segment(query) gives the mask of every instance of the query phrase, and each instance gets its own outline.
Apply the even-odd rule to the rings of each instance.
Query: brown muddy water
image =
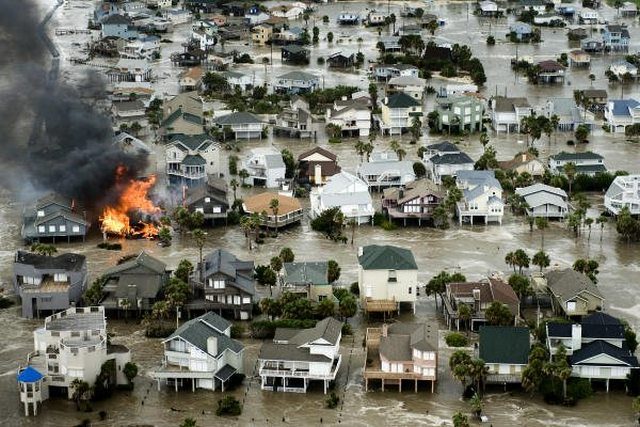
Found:
[[[0,419],[8,426],[72,426],[87,418],[102,426],[140,424],[175,427],[186,417],[194,417],[201,426],[233,425],[244,426],[341,424],[351,426],[451,425],[451,415],[458,411],[469,412],[468,404],[460,399],[460,384],[449,376],[446,350],[441,353],[437,392],[363,392],[362,370],[365,356],[361,343],[365,326],[359,316],[352,320],[356,335],[343,339],[342,352],[345,362],[338,376],[337,389],[342,401],[336,410],[325,409],[323,391],[318,387],[306,395],[262,392],[253,371],[261,342],[246,340],[246,383],[233,392],[244,404],[244,412],[239,418],[219,420],[213,413],[221,393],[204,391],[174,393],[172,389],[157,390],[147,373],[162,361],[160,341],[145,339],[140,325],[111,319],[108,326],[116,335],[114,342],[128,345],[141,370],[133,393],[120,393],[107,401],[94,404],[94,413],[77,413],[72,402],[50,399],[38,417],[24,418],[19,405],[15,373],[33,346],[32,332],[40,323],[19,318],[17,308],[0,311]],[[540,247],[540,236],[520,219],[507,216],[502,226],[456,227],[443,231],[426,228],[400,228],[389,232],[364,226],[357,229],[355,246],[334,244],[312,231],[306,219],[302,225],[285,231],[249,253],[242,232],[234,227],[209,230],[205,250],[223,247],[242,257],[264,264],[285,245],[292,248],[298,260],[336,259],[342,267],[341,283],[350,284],[357,276],[356,245],[393,244],[411,248],[420,269],[419,279],[424,282],[443,269],[457,269],[473,280],[494,272],[509,272],[503,258],[508,251],[524,247],[532,253]],[[593,87],[608,89],[614,97],[621,87],[607,85],[603,70],[616,56],[607,55],[594,58],[591,71],[570,71],[565,86],[533,87],[511,72],[507,62],[515,53],[514,45],[500,41],[514,18],[488,21],[466,13],[474,5],[461,2],[421,3],[426,10],[448,20],[435,36],[436,42],[469,44],[484,64],[488,80],[484,93],[489,96],[496,92],[528,97],[534,105],[551,96],[572,96],[573,89],[589,87],[588,73],[597,74]],[[577,258],[589,256],[600,261],[599,287],[607,299],[606,309],[613,314],[625,317],[638,330],[640,326],[639,264],[640,246],[621,243],[610,223],[600,239],[600,231],[594,228],[590,241],[583,237],[577,240],[560,224],[555,223],[545,234],[545,248],[555,265],[568,266]],[[497,389],[486,392],[485,411],[494,426],[634,426],[631,399],[618,389],[606,395],[602,389],[573,408],[549,406],[520,392]],[[368,60],[375,60],[377,32],[361,28],[338,28],[334,19],[341,10],[386,9],[388,3],[343,2],[319,6],[315,15],[321,32],[319,45],[312,50],[311,70],[323,75],[327,87],[339,83],[356,85],[366,90],[368,83],[364,72],[342,73],[318,69],[315,58],[341,50],[346,53],[362,50]],[[181,258],[197,259],[197,251],[189,240],[175,236],[173,246],[164,249],[149,241],[124,241],[121,254],[97,250],[98,236],[83,244],[59,245],[59,251],[76,251],[87,256],[92,279],[123,255],[145,249],[175,268]],[[0,189],[0,283],[10,288],[12,256],[23,245],[19,238],[21,205],[19,195]],[[602,153],[609,168],[640,172],[638,146],[596,130],[587,148]],[[542,29],[544,44],[519,46],[519,55],[530,55],[540,60],[554,58],[571,49],[563,29]],[[281,64],[277,54],[273,64],[265,70],[259,57],[271,55],[268,49],[252,49],[244,43],[228,43],[225,48],[251,52],[257,62],[242,69],[255,75],[258,83],[293,69]],[[80,0],[66,3],[54,17],[51,27],[76,27],[85,22],[94,5],[92,1]],[[156,64],[159,78],[155,85],[160,93],[175,93],[177,70],[165,59]],[[353,140],[326,147],[336,153],[343,168],[354,173],[359,160],[353,149]],[[523,148],[518,136],[491,136],[500,158],[508,158]],[[437,320],[433,299],[420,295],[415,316],[403,315],[402,320]],[[269,137],[264,143],[291,150],[297,156],[315,143]],[[572,135],[558,134],[549,145],[545,139],[538,145],[544,157],[567,148],[564,141]],[[174,31],[173,43],[163,48],[163,59],[179,48],[188,28],[184,26]],[[74,42],[87,42],[81,38],[56,38],[65,59],[73,56]],[[626,19],[632,38],[632,53],[640,46],[640,33],[636,20]],[[476,159],[482,148],[475,136],[459,143]],[[63,78],[72,80],[87,67],[63,66]],[[602,196],[594,195],[590,216],[601,210]],[[499,40],[495,47],[486,47],[485,38],[491,33]],[[424,135],[419,144],[432,143],[445,137]],[[600,11],[607,19],[615,20],[615,10],[606,7]],[[403,142],[410,159],[416,159],[416,147]],[[261,143],[251,142],[241,144],[241,154]],[[327,140],[319,125],[318,145],[326,146]],[[638,86],[625,87],[625,96],[638,94]],[[375,141],[376,149],[388,148],[389,139]],[[99,423],[97,412],[105,409],[109,420]],[[326,32],[333,31],[337,38],[332,45],[326,41]],[[390,4],[391,11],[399,15],[400,2]],[[321,24],[321,16],[330,15],[332,24]],[[427,99],[427,112],[433,107],[434,98]],[[436,88],[445,82],[435,79],[430,83]],[[43,11],[51,1],[42,0]]]

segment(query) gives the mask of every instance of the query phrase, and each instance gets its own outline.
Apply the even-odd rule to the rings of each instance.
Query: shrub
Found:
[[[591,384],[588,379],[584,378],[570,378],[567,382],[567,397],[576,400],[578,400],[590,397],[593,393],[592,389]]]
[[[216,416],[239,416],[242,412],[242,407],[240,403],[237,399],[230,395],[226,395],[226,396],[218,401],[218,406],[216,410]]]
[[[2,309],[10,307],[14,304],[14,301],[4,296],[0,296],[0,309]]]
[[[112,250],[121,250],[123,246],[119,243],[102,242],[97,245],[97,247],[101,249]]]
[[[338,405],[340,400],[336,393],[332,392],[325,402],[327,408],[330,409],[335,409]]]
[[[345,322],[342,327],[342,335],[351,335],[353,334],[353,330],[350,324]]]
[[[240,324],[233,324],[231,327],[231,338],[242,338],[243,334],[244,334],[245,330],[244,326]]]
[[[170,334],[174,332],[175,328],[170,325],[160,322],[151,324],[146,328],[145,333],[146,338],[167,338]]]
[[[269,339],[274,337],[276,328],[286,328],[305,329],[314,327],[317,321],[312,319],[299,320],[295,319],[282,319],[278,320],[272,321],[265,320],[252,322],[249,328],[250,332],[252,338],[261,339]]]
[[[317,64],[320,65],[324,65],[325,63],[325,59],[322,57],[318,57],[317,60]]]
[[[468,344],[468,339],[462,334],[456,332],[452,332],[452,333],[447,334],[445,338],[446,344],[450,347],[466,347]]]
[[[358,296],[359,296],[359,286],[358,282],[352,282],[350,286],[350,292],[355,295]]]
[[[396,229],[397,227],[394,223],[390,221],[385,219],[382,223],[380,227],[386,231],[391,231]]]

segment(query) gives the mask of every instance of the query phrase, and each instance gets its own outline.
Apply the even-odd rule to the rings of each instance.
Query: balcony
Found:
[[[259,370],[259,376],[278,377],[289,377],[304,378],[316,380],[334,380],[341,364],[341,355],[338,355],[338,358],[333,360],[332,366],[329,374],[311,374],[308,368],[297,369],[294,361],[292,368],[286,368],[278,365],[277,363],[265,362],[263,366]]]

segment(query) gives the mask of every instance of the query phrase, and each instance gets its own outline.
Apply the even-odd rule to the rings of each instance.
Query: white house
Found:
[[[260,118],[253,114],[248,112],[235,112],[216,118],[215,123],[219,129],[224,131],[227,128],[231,129],[234,135],[234,139],[250,139],[255,138],[262,139],[263,124]]]
[[[579,14],[579,22],[582,24],[598,24],[601,20],[600,16],[598,12],[592,9],[588,8],[582,8]]]
[[[263,185],[268,188],[278,188],[285,178],[285,174],[286,168],[281,154],[275,148],[269,147],[259,147],[251,150],[244,162],[244,167],[249,173],[249,182],[253,185]]]
[[[415,308],[416,294],[418,290],[418,268],[413,254],[410,249],[387,245],[371,245],[359,248],[358,255],[359,268],[358,273],[358,281],[363,308],[367,312],[390,312],[399,311],[401,303],[406,303],[410,304],[415,314]]]
[[[220,144],[210,139],[207,134],[193,135],[174,134],[169,137],[169,141],[165,146],[165,151],[166,173],[170,183],[176,185],[197,186],[205,183],[208,175],[217,175],[221,172],[220,153]]]
[[[389,80],[387,85],[390,92],[398,91],[403,92],[418,100],[422,100],[426,89],[426,80],[418,77],[406,76],[397,76],[399,77],[394,77]]]
[[[485,225],[491,222],[497,222],[501,225],[504,212],[504,203],[502,200],[502,188],[499,182],[495,177],[495,173],[491,170],[480,170],[466,171],[457,172],[457,186],[463,191],[463,199],[457,203],[457,211],[460,225],[466,220],[469,220],[472,226],[474,222],[474,217],[483,217]]]
[[[413,168],[413,162],[405,160],[401,161],[395,153],[391,152],[372,153],[369,161],[361,164],[358,168],[357,173],[358,177],[365,181],[370,188],[374,187],[380,189],[390,187],[397,187],[406,185],[407,183],[415,181],[416,177]]]
[[[375,212],[372,199],[367,184],[361,179],[347,172],[341,171],[328,179],[325,185],[312,188],[310,195],[310,202],[311,208],[310,213],[313,218],[317,217],[324,211],[338,206],[347,220],[354,220],[359,224],[368,223],[371,219]]]
[[[611,132],[616,133],[620,132],[624,133],[627,126],[640,123],[640,103],[634,99],[630,98],[631,99],[617,100],[611,100],[607,102],[604,113],[604,117],[608,125]]]
[[[393,77],[419,77],[419,70],[416,66],[408,64],[377,64],[373,66],[371,71],[374,77],[378,80],[387,80]]]
[[[412,126],[415,117],[421,118],[423,109],[422,102],[415,99],[409,95],[402,92],[397,92],[385,98],[381,101],[381,116],[374,116],[377,120],[382,133],[386,133],[390,135],[401,134]]]
[[[497,14],[498,12],[498,4],[492,1],[486,0],[480,2],[478,7],[482,16],[493,16]]]
[[[609,70],[621,80],[624,76],[628,74],[634,78],[637,78],[638,74],[638,68],[634,65],[625,60],[619,60],[614,62],[609,66]]]
[[[175,9],[170,9],[166,11],[164,15],[165,19],[171,22],[173,26],[187,23],[191,21],[192,15],[190,11],[188,10],[173,8]]]
[[[527,204],[526,212],[528,216],[563,219],[569,212],[568,197],[565,191],[560,188],[552,187],[545,184],[536,183],[530,186],[515,189],[515,194],[521,196]]]
[[[251,89],[253,85],[253,81],[252,77],[241,72],[234,70],[229,70],[222,73],[227,80],[229,86],[233,91],[237,87],[243,91]]]
[[[597,173],[607,171],[606,167],[604,164],[604,158],[599,154],[588,151],[586,152],[576,153],[561,152],[549,157],[549,167],[551,172],[558,174],[563,173],[564,166],[568,163],[573,163],[576,167],[577,174],[583,174],[593,176]]]
[[[200,49],[206,52],[213,48],[217,43],[217,39],[216,35],[207,30],[202,28],[197,27],[192,29],[191,36],[191,40],[195,42]]]
[[[149,60],[160,53],[160,38],[156,36],[138,36],[138,38],[127,41],[123,48],[123,50],[119,52],[122,58],[133,59],[142,59]]]
[[[526,98],[493,97],[490,101],[490,106],[492,125],[494,129],[497,133],[502,132],[520,132],[520,126],[522,118],[532,115],[533,109]]]
[[[530,336],[529,329],[525,327],[499,326],[481,326],[479,332],[479,358],[483,360],[488,370],[486,381],[489,384],[521,383],[522,372],[528,363],[530,348]]]
[[[356,99],[344,100],[336,100],[332,106],[327,108],[325,118],[327,124],[330,123],[340,127],[343,133],[355,136],[368,136],[370,132],[371,122],[371,112],[369,107],[366,102]]]
[[[298,19],[302,17],[306,9],[306,5],[301,2],[293,2],[295,3],[271,7],[270,12],[271,16],[284,19],[293,20]]]
[[[624,325],[616,318],[602,312],[596,312],[582,318],[581,323],[546,323],[547,345],[551,354],[555,354],[561,345],[565,348],[572,370],[572,377],[586,378],[592,381],[604,381],[608,392],[610,380],[625,381],[632,370],[640,368],[637,358],[626,346],[625,331]]]
[[[446,176],[455,177],[460,170],[473,170],[475,163],[467,154],[459,150],[457,146],[446,141],[427,146],[423,154],[423,161],[427,170],[427,173],[431,180],[438,184],[442,184],[442,178]]]
[[[640,215],[640,175],[628,175],[626,176],[617,176],[611,184],[605,195],[604,202],[605,208],[614,215],[618,215],[623,208],[627,207],[632,215]]]
[[[199,317],[187,321],[162,342],[164,347],[164,355],[162,367],[151,374],[157,380],[158,390],[162,379],[167,384],[172,383],[177,392],[179,386],[189,385],[193,391],[199,389],[215,390],[219,388],[224,392],[225,383],[235,374],[241,374],[245,371],[243,365],[244,347],[240,342],[230,338],[231,323],[211,311]]]
[[[112,345],[107,342],[107,327],[104,308],[100,306],[82,308],[73,307],[45,318],[44,326],[34,331],[34,352],[30,358],[29,364],[45,375],[45,387],[57,389],[66,389],[67,397],[71,399],[74,391],[70,384],[76,379],[87,382],[90,386],[94,385],[103,364],[109,361],[115,361],[116,384],[127,384],[128,382],[123,372],[124,365],[132,360],[128,347],[117,345]]]
[[[322,381],[325,395],[327,393],[329,382],[334,380],[341,365],[340,345],[343,323],[329,316],[317,323],[315,327],[308,329],[277,328],[272,342],[263,343],[258,358],[258,374],[261,379],[261,386],[262,390],[306,393],[310,381]]]
[[[320,85],[318,77],[312,74],[300,71],[292,71],[277,77],[273,87],[275,92],[294,94],[300,94],[314,91],[319,88]]]

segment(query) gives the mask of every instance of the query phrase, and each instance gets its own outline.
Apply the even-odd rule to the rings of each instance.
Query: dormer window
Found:
[[[44,217],[45,215],[45,214],[44,210],[38,210],[37,213],[37,217]]]
[[[397,274],[396,270],[389,270],[388,281],[389,282],[397,282]]]

